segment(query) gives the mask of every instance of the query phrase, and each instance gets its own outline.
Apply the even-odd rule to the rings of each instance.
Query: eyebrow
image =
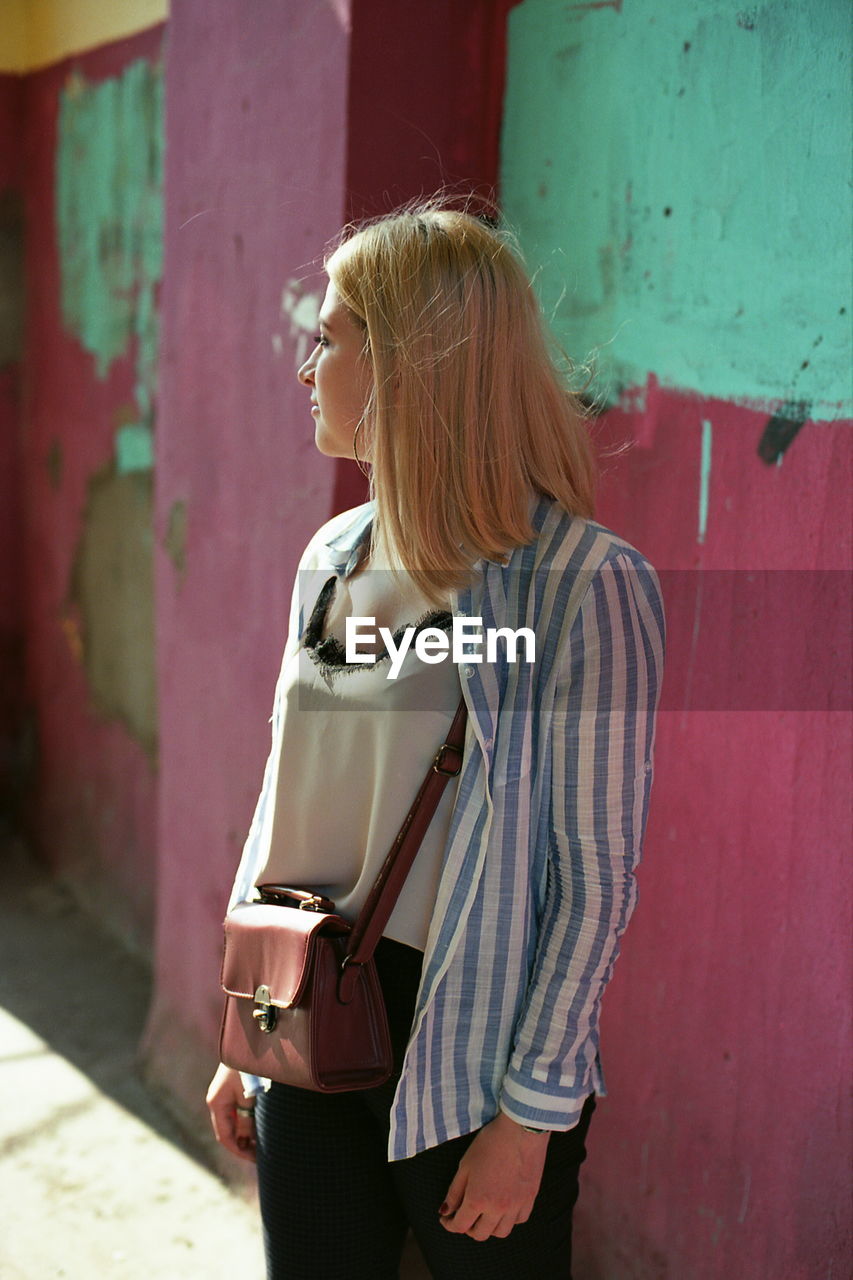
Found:
[[[321,314],[318,317],[318,323],[324,328],[334,331],[334,324],[327,319]]]

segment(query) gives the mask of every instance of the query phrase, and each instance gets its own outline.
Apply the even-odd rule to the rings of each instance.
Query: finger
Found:
[[[451,1183],[444,1201],[439,1210],[440,1217],[446,1217],[454,1214],[462,1203],[467,1184],[467,1175],[460,1167]]]
[[[255,1155],[256,1132],[254,1114],[254,1108],[242,1107],[238,1105],[235,1111],[234,1131],[236,1147],[243,1158],[254,1159]],[[245,1114],[250,1110],[252,1114]]]
[[[481,1215],[466,1233],[469,1237],[482,1243],[496,1233],[496,1229],[498,1222],[494,1215]]]
[[[217,1114],[213,1106],[208,1101],[208,1110],[211,1124],[216,1140],[221,1142]]]
[[[254,1108],[244,1107],[238,1105],[235,1109],[234,1122],[235,1133],[238,1138],[242,1136],[254,1138],[255,1134],[255,1127]]]
[[[456,1212],[445,1216],[440,1219],[441,1223],[451,1232],[459,1234],[468,1234],[480,1216],[480,1209],[471,1205],[464,1200]]]
[[[255,1162],[255,1145],[253,1127],[251,1134],[245,1132],[238,1136],[234,1103],[217,1103],[209,1108],[215,1135],[219,1143],[232,1154],[241,1159]]]

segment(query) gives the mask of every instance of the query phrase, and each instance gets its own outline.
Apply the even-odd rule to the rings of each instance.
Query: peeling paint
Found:
[[[765,463],[781,465],[784,454],[801,428],[810,419],[810,407],[807,401],[787,401],[781,409],[768,420],[760,439],[757,452]]]
[[[24,228],[23,205],[21,194],[8,187],[0,193],[0,369],[21,359],[23,347],[24,315]]]
[[[186,501],[180,500],[173,503],[170,509],[163,545],[171,561],[181,578],[185,574],[186,564],[187,506]]]
[[[83,645],[80,621],[76,613],[66,612],[60,619],[60,625],[70,652],[76,663],[83,663]]]
[[[146,423],[132,423],[119,428],[115,437],[115,449],[116,469],[119,474],[127,474],[131,472],[151,470],[153,466],[153,438],[150,426]]]
[[[704,544],[707,525],[709,491],[711,467],[712,425],[710,421],[703,419],[702,424],[699,513],[698,543]]]
[[[62,322],[94,359],[97,377],[105,378],[114,360],[131,353],[135,361],[135,401],[139,422],[151,429],[156,388],[157,338],[156,290],[162,271],[163,88],[161,70],[143,58],[130,64],[121,75],[92,85],[77,71],[71,72],[60,95],[56,160],[56,214],[61,276]]]
[[[622,0],[590,0],[586,3],[578,3],[567,5],[568,10],[573,13],[580,13],[605,9],[612,9],[618,13],[622,12]]]
[[[296,346],[296,369],[303,364],[309,353],[311,345],[311,336],[316,332],[319,312],[322,302],[322,294],[318,292],[303,291],[302,282],[296,279],[289,279],[282,292],[281,305],[281,315],[287,318],[289,325],[289,333]],[[273,341],[275,350],[275,334]]]
[[[751,1168],[747,1166],[744,1172],[744,1185],[740,1208],[738,1215],[738,1223],[742,1225],[746,1219],[750,1199],[751,1181]]]
[[[73,607],[80,612],[82,644],[82,660],[92,701],[98,714],[120,721],[153,759],[157,739],[154,646],[153,560],[151,552],[152,478],[150,473],[119,474],[112,465],[90,478],[82,533],[76,551],[72,577],[71,608],[65,610],[65,617],[73,617]]]

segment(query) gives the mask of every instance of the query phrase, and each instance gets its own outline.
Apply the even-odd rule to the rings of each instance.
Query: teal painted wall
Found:
[[[91,85],[76,69],[61,92],[56,159],[56,212],[61,271],[61,300],[64,325],[93,357],[98,378],[105,378],[113,361],[128,352],[134,339],[136,421],[121,423],[116,432],[116,461],[119,472],[143,470],[153,465],[151,434],[156,383],[158,334],[156,292],[162,272],[163,78],[161,68],[141,58],[128,65],[121,74]]]
[[[595,347],[611,400],[654,373],[663,385],[744,403],[806,401],[812,417],[832,420],[850,414],[851,180],[850,8],[846,0],[781,0],[750,6],[739,0],[615,0],[610,4],[567,4],[562,0],[525,0],[510,15],[508,77],[502,156],[502,198],[509,222],[520,230],[530,267],[540,268],[539,288],[560,339],[570,353],[582,359]]]

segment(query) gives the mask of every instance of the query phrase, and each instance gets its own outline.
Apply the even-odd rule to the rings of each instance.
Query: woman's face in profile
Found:
[[[315,422],[315,443],[320,452],[331,457],[354,457],[353,438],[367,402],[372,380],[370,364],[364,353],[365,333],[339,298],[333,284],[329,283],[319,315],[319,330],[313,351],[298,371],[299,381],[311,390],[311,412]],[[359,454],[364,459],[366,446],[361,433]]]

